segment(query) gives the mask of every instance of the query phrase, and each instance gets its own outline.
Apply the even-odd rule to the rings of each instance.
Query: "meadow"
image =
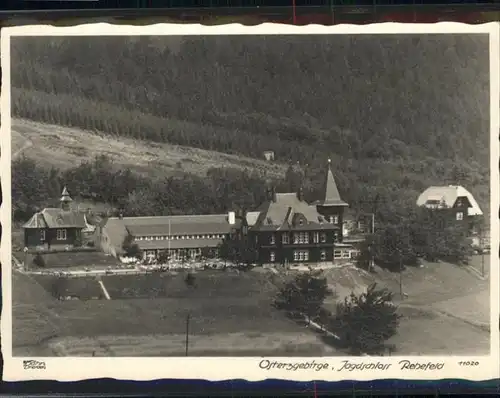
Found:
[[[229,167],[241,170],[255,171],[273,177],[283,177],[286,170],[286,165],[279,164],[237,155],[232,155],[221,152],[199,149],[193,147],[151,142],[121,137],[115,137],[96,131],[42,123],[21,119],[12,119],[12,150],[13,158],[24,155],[34,160],[40,165],[49,168],[53,166],[63,170],[72,167],[86,161],[92,161],[96,156],[106,155],[118,169],[130,167],[135,172],[153,177],[161,177],[183,173],[205,176],[208,169],[212,167]]]
[[[194,285],[185,284],[186,273],[157,273],[142,275],[106,275],[101,278],[112,299],[104,301],[96,277],[68,278],[66,288],[69,294],[80,296],[82,300],[59,301],[50,295],[50,288],[56,277],[14,274],[13,285],[17,303],[13,309],[15,323],[14,352],[21,356],[23,352],[50,353],[45,355],[106,356],[172,356],[185,355],[186,326],[189,326],[189,355],[224,356],[272,355],[299,356],[346,355],[323,340],[321,335],[290,320],[273,308],[272,303],[279,285],[294,274],[279,276],[264,270],[242,272],[213,270],[194,273]],[[336,301],[353,292],[360,294],[373,281],[394,292],[394,299],[402,316],[399,331],[389,342],[396,347],[394,354],[407,355],[438,355],[452,352],[457,355],[489,353],[489,292],[487,280],[481,280],[466,270],[447,263],[429,264],[420,269],[410,268],[403,275],[403,289],[406,295],[403,299],[399,296],[399,276],[377,267],[375,275],[358,269],[347,267],[325,271],[329,284],[339,297],[327,300],[326,307],[334,312]],[[458,334],[461,338],[449,339]]]
[[[108,276],[103,278],[112,300],[77,300],[59,301],[54,298],[31,276],[16,274],[13,281],[14,292],[24,291],[24,301],[31,304],[16,305],[14,312],[14,356],[28,351],[64,355],[89,356],[93,355],[140,356],[172,356],[185,355],[185,338],[187,318],[189,314],[190,355],[234,356],[251,355],[319,356],[324,355],[337,355],[335,349],[325,344],[319,335],[295,323],[273,308],[271,304],[276,290],[267,275],[256,272],[237,275],[221,272],[216,276],[209,272],[196,274],[196,287],[187,287],[181,274],[163,277],[162,283],[168,283],[168,297],[154,297],[154,291],[158,284],[150,277],[120,277]],[[112,299],[120,294],[127,296],[127,287],[141,286],[141,291],[150,291],[150,298]],[[81,286],[93,283],[90,279],[84,282],[75,282]],[[31,292],[37,296],[29,299]]]

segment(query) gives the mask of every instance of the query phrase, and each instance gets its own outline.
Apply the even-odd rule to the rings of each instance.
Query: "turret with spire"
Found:
[[[319,213],[328,221],[338,226],[340,233],[337,240],[342,241],[342,231],[343,217],[344,209],[349,205],[341,198],[331,167],[331,159],[328,159],[328,163],[324,188],[320,200],[316,201],[315,204]]]
[[[66,187],[65,186],[62,192],[60,200],[61,208],[61,209],[65,211],[69,211],[70,210],[71,202],[73,201],[69,194],[69,193]]]
[[[320,200],[317,204],[324,207],[339,206],[344,207],[348,207],[348,204],[341,199],[340,195],[333,173],[331,169],[331,159],[328,159],[328,164],[324,189],[322,196]]]

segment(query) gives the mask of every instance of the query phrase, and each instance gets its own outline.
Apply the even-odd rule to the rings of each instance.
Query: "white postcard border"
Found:
[[[491,250],[493,254],[499,253],[499,222],[495,209],[500,208],[499,196],[500,176],[499,172],[500,88],[500,24],[496,22],[474,25],[450,22],[443,22],[435,24],[414,24],[388,23],[365,25],[344,25],[330,26],[310,25],[302,27],[269,23],[253,26],[234,24],[212,26],[177,24],[157,24],[146,26],[114,25],[101,23],[62,27],[39,25],[3,28],[1,32],[2,76],[1,107],[1,142],[0,172],[3,200],[0,213],[3,232],[0,250],[0,258],[2,265],[2,284],[3,304],[1,320],[2,350],[4,361],[3,379],[7,381],[34,380],[48,380],[70,381],[104,377],[126,380],[181,379],[201,379],[215,381],[234,379],[253,381],[276,379],[300,381],[322,380],[327,381],[351,380],[364,381],[380,379],[436,380],[452,378],[479,381],[500,378],[499,355],[499,316],[500,306],[499,283],[500,277],[498,257],[492,258],[490,277],[491,283],[491,352],[488,356],[364,357],[281,358],[238,357],[224,358],[197,358],[193,357],[151,358],[12,358],[11,247],[11,148],[10,131],[11,127],[10,86],[10,40],[11,36],[144,35],[223,35],[340,34],[486,34],[490,35],[491,143]],[[35,369],[27,370],[23,368],[23,359],[45,362],[46,370]],[[340,370],[344,361],[353,364],[373,364],[367,368],[358,367],[351,370]],[[421,368],[403,369],[404,361],[423,364]],[[479,366],[467,366],[465,362],[478,362]],[[307,368],[298,368],[296,364],[309,364]],[[434,369],[429,368],[426,364],[434,364]]]

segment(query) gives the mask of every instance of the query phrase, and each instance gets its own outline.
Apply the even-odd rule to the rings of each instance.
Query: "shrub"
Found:
[[[46,266],[45,261],[41,254],[39,253],[37,253],[34,258],[33,260],[33,264],[38,267],[44,267]]]
[[[392,302],[392,293],[385,289],[376,290],[376,283],[368,287],[366,292],[358,296],[353,293],[342,302],[337,305],[337,312],[335,317],[333,318],[331,326],[344,344],[349,347],[354,355],[359,355],[363,353],[374,355],[382,355],[386,348],[385,344],[388,339],[396,334],[399,324],[400,315],[397,312],[397,308]]]

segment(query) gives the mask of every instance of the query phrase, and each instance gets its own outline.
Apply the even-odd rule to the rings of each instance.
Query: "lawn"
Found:
[[[52,298],[32,277],[16,274],[15,290],[24,289],[24,301],[38,302],[31,312],[21,311],[15,312],[15,354],[20,355],[24,352],[50,352],[54,355],[121,355],[125,356],[166,355],[184,355],[184,341],[188,313],[190,317],[189,326],[193,355],[225,356],[230,355],[297,355],[304,356],[335,355],[335,350],[323,343],[319,335],[296,324],[270,306],[276,288],[268,282],[268,275],[250,272],[237,275],[230,272],[197,272],[195,287],[187,287],[182,274],[165,276],[158,274],[139,276],[105,276],[103,280],[111,295],[118,296],[126,287],[141,286],[139,290],[146,298],[146,292],[156,286],[163,286],[162,296],[157,298],[97,300],[81,300],[59,301]],[[89,279],[79,283],[97,286],[97,281]],[[29,327],[35,318],[44,327]],[[50,286],[50,277],[44,277],[43,284]]]
[[[353,291],[357,294],[364,292],[369,284],[376,282],[378,286],[387,288],[394,293],[394,301],[401,306],[400,311],[403,316],[398,333],[390,342],[397,346],[397,355],[446,355],[453,354],[460,355],[488,353],[490,348],[490,336],[488,331],[490,315],[490,286],[488,280],[483,280],[473,273],[468,272],[466,268],[447,263],[430,263],[424,262],[421,268],[408,267],[403,273],[401,278],[403,291],[407,296],[402,300],[399,291],[399,275],[376,267],[375,273],[370,274],[354,267],[328,270],[326,273],[329,284],[341,299]],[[329,300],[326,307],[335,312],[335,300]]]
[[[70,296],[73,297],[77,297],[83,300],[99,299],[104,298],[103,293],[97,281],[96,277],[88,276],[90,277],[58,277],[47,275],[33,275],[33,277],[45,290],[51,294],[57,293],[59,296],[66,297]]]
[[[12,336],[13,342],[13,346],[21,349],[26,346],[36,346],[57,335],[62,331],[64,326],[59,317],[52,309],[58,302],[40,285],[32,277],[16,272],[12,272],[12,319],[14,332]]]
[[[427,355],[436,356],[441,355],[445,356],[454,355],[488,355],[490,351],[490,333],[487,331],[451,317],[419,309],[400,307],[399,313],[403,316],[400,322],[399,330],[397,335],[390,339],[389,343],[394,344],[397,348],[394,355]]]
[[[69,268],[67,267],[76,268],[80,267],[102,268],[106,268],[110,266],[114,266],[121,265],[119,261],[115,258],[98,251],[84,250],[86,251],[55,252],[53,253],[43,253],[42,257],[45,263],[45,268]]]
[[[236,299],[245,299],[251,303],[262,298],[269,300],[273,298],[277,288],[270,282],[268,276],[252,272],[238,272],[230,270],[224,271],[206,270],[201,272],[193,273],[194,281],[192,287],[186,284],[187,272],[173,273],[156,273],[141,275],[113,275],[103,276],[102,280],[110,295],[113,299],[126,298],[145,298],[162,297],[180,299],[186,298],[200,300],[208,299],[215,300],[227,298]]]
[[[337,351],[321,342],[314,333],[299,333],[292,331],[280,331],[278,332],[253,332],[222,334],[204,335],[190,334],[188,348],[190,356],[286,356],[335,356],[340,355]],[[185,333],[175,335],[122,336],[104,336],[97,338],[58,338],[47,343],[53,353],[59,356],[145,356],[151,357],[178,356],[185,356],[186,340]]]
[[[14,289],[17,298],[15,310],[15,353],[36,352],[57,355],[171,356],[184,355],[187,320],[189,316],[190,354],[200,356],[232,356],[266,355],[303,356],[340,355],[337,351],[323,342],[320,336],[293,322],[271,306],[277,289],[275,283],[292,275],[282,277],[263,270],[244,272],[207,270],[195,273],[194,286],[188,286],[185,281],[186,273],[157,273],[141,275],[108,275],[101,278],[112,300],[81,300],[59,301],[52,298],[42,286],[50,290],[53,276],[37,276],[39,284],[31,277],[15,274]],[[397,355],[426,355],[487,353],[489,349],[489,334],[479,321],[485,319],[489,308],[487,283],[464,270],[449,264],[427,264],[425,268],[409,269],[404,273],[404,287],[409,296],[401,303],[400,311],[403,316],[398,334],[389,341],[397,346]],[[398,290],[398,276],[381,270],[374,276],[352,267],[329,271],[328,279],[340,298],[352,290],[359,293],[372,282]],[[68,278],[67,290],[87,298],[92,295],[101,295],[96,278]],[[334,303],[331,299],[327,306],[334,310]]]
[[[407,296],[403,302],[426,306],[468,295],[487,292],[489,295],[489,281],[481,279],[467,270],[467,268],[444,262],[436,263],[423,262],[423,267],[406,267],[401,276],[401,284],[403,292]],[[400,274],[375,267],[375,273],[368,273],[353,267],[345,268],[331,269],[325,272],[328,282],[341,298],[353,291],[357,294],[364,292],[369,284],[376,283],[380,288],[384,287],[393,292],[395,301],[400,301]],[[485,302],[489,307],[489,300]]]

